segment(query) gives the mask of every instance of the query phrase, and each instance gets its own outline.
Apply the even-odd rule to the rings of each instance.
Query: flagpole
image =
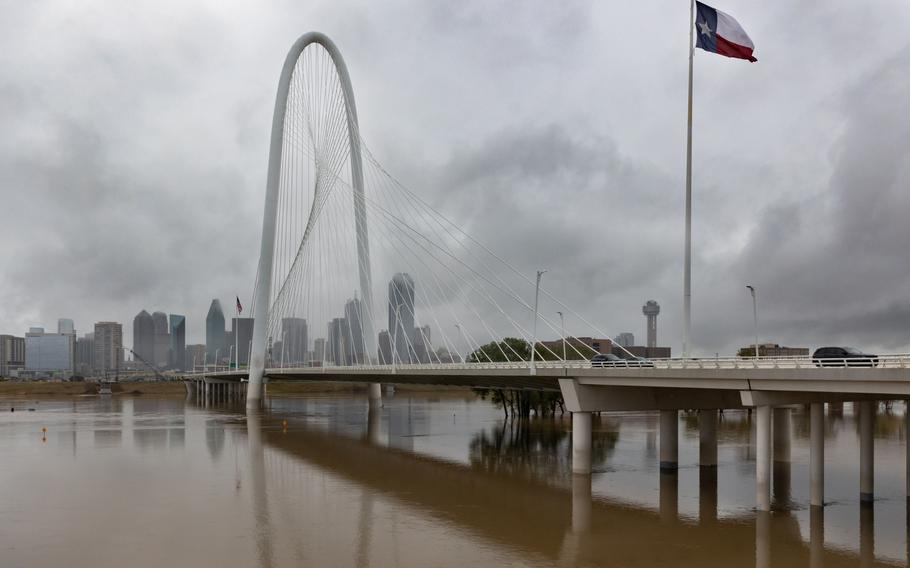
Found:
[[[692,144],[693,70],[694,48],[693,38],[695,19],[695,0],[690,0],[690,19],[688,85],[688,111],[687,134],[686,173],[685,235],[684,284],[684,318],[683,341],[683,357],[689,357],[690,341],[691,313],[691,224],[692,192],[691,188],[692,168]]]
[[[240,325],[239,316],[240,315],[239,308],[239,297],[235,296],[235,300],[236,328],[234,331],[235,345],[234,351],[235,355],[235,364],[234,369],[239,371],[239,329]]]

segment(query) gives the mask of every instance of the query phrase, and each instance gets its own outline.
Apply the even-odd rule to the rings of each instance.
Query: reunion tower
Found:
[[[647,347],[652,348],[657,346],[657,342],[656,338],[657,334],[657,316],[660,311],[660,305],[654,300],[648,300],[643,307],[642,310],[647,319]]]

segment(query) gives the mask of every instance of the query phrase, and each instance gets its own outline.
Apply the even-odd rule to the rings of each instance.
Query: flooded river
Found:
[[[569,415],[521,424],[505,421],[501,410],[466,393],[399,392],[372,414],[363,395],[331,394],[268,400],[265,412],[249,417],[239,408],[200,405],[177,398],[116,396],[0,400],[0,567],[76,567],[523,566],[804,566],[906,565],[908,549],[902,404],[880,409],[875,427],[875,507],[859,507],[858,427],[849,403],[841,414],[826,415],[826,506],[822,517],[808,508],[808,413],[793,411],[792,463],[774,465],[774,512],[755,513],[753,418],[745,412],[723,412],[716,475],[699,472],[697,416],[680,413],[679,473],[664,475],[658,469],[657,413],[610,413],[594,419],[594,475],[572,476]]]

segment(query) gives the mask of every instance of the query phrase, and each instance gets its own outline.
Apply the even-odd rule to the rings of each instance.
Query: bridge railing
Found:
[[[537,369],[640,368],[645,369],[807,369],[825,367],[860,367],[880,369],[910,369],[910,353],[901,353],[849,358],[830,358],[816,359],[809,356],[769,357],[742,357],[664,358],[594,362],[582,360],[556,361],[538,361],[535,365]],[[268,373],[273,376],[284,374],[317,374],[322,372],[332,374],[348,371],[359,373],[376,372],[380,374],[388,374],[400,371],[414,372],[424,370],[431,371],[530,370],[530,362],[510,362],[439,363],[384,365],[320,366],[269,368]],[[246,375],[246,370],[224,370],[214,373],[211,369],[206,373],[191,373],[188,377],[200,377],[208,375]]]

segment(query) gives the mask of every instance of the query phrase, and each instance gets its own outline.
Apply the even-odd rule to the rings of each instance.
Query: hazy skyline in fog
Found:
[[[143,308],[187,315],[187,343],[204,342],[204,318],[212,298],[220,297],[230,318],[235,294],[249,304],[258,253],[270,123],[278,74],[287,49],[301,33],[325,31],[340,47],[351,73],[363,137],[376,156],[399,180],[528,274],[548,267],[546,286],[614,335],[628,330],[644,341],[643,302],[652,298],[661,302],[658,341],[680,351],[681,321],[688,6],[685,2],[614,6],[593,2],[350,3],[333,1],[300,3],[149,2],[55,4],[4,2],[0,39],[0,187],[5,242],[0,251],[0,332],[21,335],[34,324],[56,329],[57,317],[73,318],[81,334],[99,320],[121,321],[130,346],[132,317]],[[881,350],[909,350],[910,268],[903,249],[910,240],[910,124],[905,117],[910,91],[910,64],[905,57],[910,5],[894,0],[871,5],[844,1],[762,5],[742,0],[725,0],[715,6],[737,18],[756,43],[757,64],[697,52],[695,61],[693,343],[700,353],[728,352],[753,340],[749,283],[758,289],[762,339],[797,346],[846,343]],[[510,210],[510,230],[503,234],[496,220]]]

